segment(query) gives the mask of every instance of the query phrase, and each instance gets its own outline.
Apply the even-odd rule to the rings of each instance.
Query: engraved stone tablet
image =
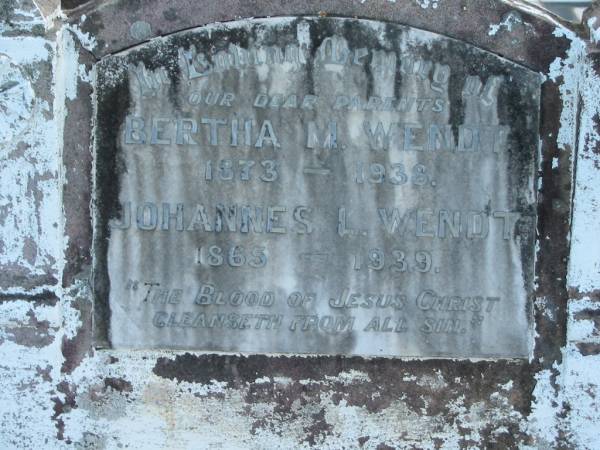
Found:
[[[98,65],[95,152],[95,326],[99,344],[120,348],[192,349],[210,351],[377,355],[399,357],[528,357],[530,345],[536,214],[535,176],[538,150],[539,76],[528,69],[460,41],[404,26],[354,19],[312,18],[279,18],[214,25],[176,34],[106,58]]]

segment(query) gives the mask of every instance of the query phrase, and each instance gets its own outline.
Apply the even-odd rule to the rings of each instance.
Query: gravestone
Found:
[[[297,353],[402,357],[523,358],[530,354],[536,212],[536,170],[538,165],[540,76],[529,69],[460,41],[407,26],[357,19],[292,17],[249,20],[206,26],[168,36],[107,57],[98,64],[95,151],[95,324],[97,344],[120,349],[183,349],[259,353]]]
[[[477,0],[305,0],[299,1],[247,0],[11,0],[0,3],[0,269],[1,448],[259,449],[596,448],[600,417],[598,376],[600,322],[598,176],[600,168],[599,5],[588,8],[580,25],[568,23],[526,2]]]

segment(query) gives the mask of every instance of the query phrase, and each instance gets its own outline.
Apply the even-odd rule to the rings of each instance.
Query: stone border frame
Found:
[[[572,140],[569,151],[559,150],[558,139],[561,111],[566,107],[560,89],[564,80],[547,80],[542,84],[540,136],[541,158],[539,176],[536,275],[537,280],[534,303],[534,323],[536,335],[531,361],[522,360],[478,361],[442,359],[416,360],[333,356],[313,357],[249,355],[245,356],[173,352],[174,359],[158,358],[154,371],[157,375],[191,382],[209,380],[211,374],[229,379],[232,365],[237,365],[236,376],[248,377],[279,373],[300,379],[316,373],[328,373],[334,370],[362,370],[387,383],[402,371],[422,375],[438,368],[449,381],[460,373],[473,383],[473,399],[482,398],[494,391],[496,383],[514,380],[513,407],[526,415],[530,410],[536,374],[562,360],[561,349],[565,344],[568,293],[566,283],[569,246],[574,150],[577,146],[576,130],[572,130]],[[67,13],[73,28],[95,37],[97,46],[90,51],[76,43],[80,62],[90,68],[102,57],[145,42],[155,37],[211,23],[258,17],[301,15],[348,17],[394,22],[449,36],[494,53],[546,75],[553,61],[566,55],[570,42],[566,37],[552,34],[556,24],[574,27],[528,5],[479,0],[458,0],[433,2],[437,7],[422,7],[426,2],[404,0],[394,3],[383,0],[371,0],[364,3],[350,0],[302,1],[274,0],[228,0],[205,2],[200,6],[192,0],[119,0],[112,2],[88,2]],[[80,80],[76,98],[67,102],[68,113],[65,126],[63,159],[65,168],[64,204],[65,228],[68,239],[62,287],[67,289],[79,279],[88,277],[92,259],[93,231],[89,205],[93,198],[92,181],[91,123],[93,115],[92,85]],[[75,339],[62,345],[67,370],[76,367],[86,353],[93,351],[92,316],[88,302],[82,302],[81,307],[83,325]],[[394,397],[394,387],[390,386],[382,394]],[[559,160],[558,169],[552,165],[555,158]],[[455,383],[452,388],[460,390],[460,384]],[[514,428],[515,435],[525,433]]]
[[[180,347],[184,342],[173,336],[174,340],[162,338],[157,338],[162,342],[159,345],[149,334],[135,343],[116,337],[129,328],[129,324],[134,325],[139,322],[129,314],[137,314],[132,311],[124,315],[119,313],[116,317],[121,317],[119,325],[112,320],[115,316],[115,306],[111,303],[114,299],[111,294],[115,280],[112,279],[112,275],[109,276],[110,265],[108,264],[109,260],[109,254],[108,244],[112,239],[117,238],[109,225],[109,221],[117,220],[123,207],[119,201],[120,195],[126,195],[126,191],[121,192],[121,188],[128,184],[126,181],[129,176],[124,173],[129,172],[125,166],[129,164],[124,161],[128,158],[127,154],[128,150],[124,147],[117,150],[115,147],[120,140],[119,131],[125,121],[125,116],[131,113],[126,112],[141,100],[143,104],[146,99],[144,93],[141,98],[136,100],[135,88],[127,87],[132,81],[133,75],[125,69],[124,73],[122,64],[130,58],[133,57],[136,62],[129,61],[124,64],[137,66],[139,60],[149,70],[157,70],[158,65],[167,68],[174,61],[176,65],[177,53],[176,48],[183,46],[185,47],[190,45],[188,39],[190,35],[195,36],[201,35],[208,29],[212,30],[210,36],[211,36],[208,48],[213,44],[218,47],[224,38],[226,43],[230,41],[243,46],[246,44],[242,43],[246,38],[238,37],[239,30],[242,30],[243,24],[246,23],[253,27],[261,27],[275,21],[277,22],[277,30],[279,30],[279,18],[271,18],[269,19],[251,19],[231,22],[214,25],[209,25],[182,32],[167,35],[163,37],[129,48],[124,51],[105,56],[97,65],[98,69],[96,75],[95,89],[97,89],[96,98],[95,130],[93,139],[94,143],[95,167],[94,175],[95,189],[94,217],[95,223],[94,230],[95,234],[93,254],[94,258],[93,269],[94,312],[94,339],[96,348],[128,348],[129,344],[133,344],[133,348],[144,349],[184,350],[208,352],[222,351],[229,352],[258,353],[264,353],[271,354],[280,352],[286,354],[318,355],[328,356],[337,355],[343,355],[348,356],[352,355],[361,356],[385,356],[380,352],[375,352],[370,354],[366,353],[361,354],[353,353],[347,353],[344,349],[347,344],[355,339],[360,342],[363,339],[371,340],[360,332],[361,326],[357,326],[357,333],[352,335],[348,342],[344,337],[340,342],[339,337],[335,345],[326,349],[319,346],[313,346],[312,350],[308,351],[306,349],[293,351],[288,348],[282,348],[276,344],[266,345],[260,351],[258,348],[250,349],[246,346],[239,347],[235,345],[230,349],[225,349],[218,344],[207,347],[202,342],[207,339],[211,340],[210,336],[197,329],[198,333],[202,333],[203,339],[198,336],[194,337],[194,345]],[[496,353],[472,349],[474,353],[466,352],[461,346],[456,344],[451,348],[430,350],[422,349],[423,353],[416,353],[413,357],[440,358],[445,359],[449,358],[464,359],[474,358],[497,359],[528,359],[531,347],[533,314],[532,315],[533,292],[534,248],[535,230],[535,217],[530,217],[536,210],[537,206],[534,199],[532,204],[530,195],[534,195],[533,186],[537,185],[537,175],[533,180],[533,176],[537,174],[539,138],[537,134],[539,131],[539,102],[540,86],[542,78],[539,74],[519,64],[514,63],[489,52],[470,46],[462,41],[455,40],[440,35],[434,34],[415,28],[408,28],[401,25],[397,25],[387,22],[358,21],[358,19],[342,19],[330,17],[304,16],[285,17],[285,23],[295,18],[310,21],[311,33],[311,38],[314,44],[314,48],[318,48],[321,44],[320,40],[324,38],[323,32],[325,31],[327,36],[332,33],[332,28],[336,26],[337,32],[343,33],[339,20],[349,21],[344,23],[343,28],[347,28],[349,24],[356,25],[363,29],[369,24],[374,28],[379,24],[385,27],[386,33],[394,37],[394,30],[405,32],[415,32],[422,33],[426,36],[430,36],[434,39],[439,39],[445,49],[437,52],[428,49],[427,53],[433,52],[425,57],[436,63],[447,64],[451,67],[452,78],[449,82],[449,86],[456,88],[460,81],[469,75],[473,75],[478,69],[484,69],[483,72],[499,73],[504,72],[506,77],[511,80],[507,85],[503,85],[502,89],[507,89],[511,92],[505,92],[501,95],[503,99],[498,101],[498,113],[502,124],[507,125],[511,128],[511,138],[518,142],[519,150],[515,154],[510,145],[508,151],[510,155],[510,169],[507,168],[503,170],[509,170],[509,175],[512,181],[517,182],[517,180],[512,178],[513,170],[517,173],[519,178],[526,176],[528,181],[520,185],[523,191],[513,185],[509,190],[512,193],[507,196],[513,195],[518,196],[518,200],[514,200],[516,205],[512,206],[524,214],[522,225],[526,224],[527,230],[526,234],[522,229],[520,233],[520,239],[516,245],[523,262],[523,279],[525,291],[521,300],[515,299],[516,303],[510,306],[512,313],[504,316],[504,325],[499,330],[498,323],[494,324],[495,318],[490,323],[486,320],[483,330],[491,331],[493,335],[499,331],[507,335],[519,335],[519,351],[511,353],[508,349],[513,345],[517,346],[514,341],[506,340],[506,346],[498,346],[498,341],[494,339]],[[458,91],[452,92],[452,87],[448,93],[451,104],[449,110],[450,122],[454,124],[459,123],[472,123],[462,116],[466,114],[469,108],[465,109],[465,98],[461,96],[461,87],[459,86]],[[140,280],[145,286],[140,288],[145,292],[148,279],[146,278],[149,274],[140,273],[133,262],[129,261],[126,266],[122,267],[118,271],[125,277],[124,282],[130,278]],[[388,347],[386,352],[388,357],[411,357],[411,353],[407,353],[407,350],[392,347]],[[160,245],[152,252],[161,259],[164,255],[155,252],[159,250],[161,244],[153,239],[157,238],[162,242],[163,238],[153,237],[152,242],[148,241],[140,245],[147,246]],[[427,339],[417,331],[420,324],[411,331],[412,334],[406,335],[404,339],[415,340]],[[220,336],[218,340],[224,339],[226,341],[234,335],[230,332],[214,330],[215,334],[212,338],[213,341],[216,336]],[[467,290],[472,289],[480,291],[483,286],[479,286],[477,280],[472,280],[466,285],[460,287]],[[454,51],[462,51],[471,56],[465,57],[465,64],[457,63],[461,57],[459,52],[457,58],[454,57]],[[442,291],[449,286],[434,279],[430,279],[427,283],[432,282],[436,285],[435,290],[441,289]],[[345,38],[349,40],[351,46],[361,46],[361,40],[345,35]],[[527,105],[523,111],[523,106],[514,108],[509,105],[514,104],[511,96],[516,96],[521,100],[517,103]],[[297,342],[299,336],[291,337],[285,330],[281,330],[281,334],[275,335],[283,339],[284,335]],[[171,77],[172,83],[181,83],[185,84],[185,70],[181,69],[181,78],[176,81]],[[234,239],[233,235],[221,236],[222,241],[220,245],[227,245],[227,240]],[[368,46],[372,52],[376,49],[381,49],[376,42],[369,42]],[[307,201],[311,204],[318,199],[309,197],[310,201],[305,198],[296,200],[302,204]],[[384,248],[389,245],[396,245],[390,241],[384,241],[376,245]],[[428,164],[434,164],[435,170],[439,169],[439,160],[437,157]],[[290,29],[286,29],[285,33],[290,33],[295,37],[295,31],[296,23]],[[335,292],[340,287],[329,285],[326,291]],[[514,290],[512,294],[507,293],[503,294],[504,300],[508,300],[516,293]],[[295,163],[285,163],[281,159],[281,167],[285,164],[289,165],[286,170],[295,167]],[[268,275],[263,272],[260,276],[255,272],[251,277],[257,276],[256,280]],[[490,76],[483,73],[478,74],[484,82]],[[310,87],[306,86],[308,93],[313,93],[320,96],[323,92],[312,92]],[[505,282],[510,285],[510,279],[503,276],[501,286]],[[493,274],[496,270],[493,266],[487,269],[488,274]],[[433,243],[427,243],[432,246],[431,251],[435,252],[439,249]],[[320,233],[326,233],[317,223],[315,218],[315,228],[320,229]],[[128,244],[120,240],[119,247],[127,248]],[[231,29],[229,27],[235,30],[234,34],[226,31],[224,36],[222,30]],[[211,281],[212,284],[219,284],[226,281],[222,279],[217,282],[216,280]],[[424,289],[423,285],[419,286],[414,286],[417,292]],[[136,22],[132,27],[133,31],[137,29],[140,22]],[[482,337],[482,344],[485,340],[489,344],[493,344],[493,342],[489,342],[489,338]],[[331,199],[335,203],[328,205],[332,207],[338,206],[337,200]],[[239,91],[240,96],[244,97],[240,88],[235,88],[234,92]],[[267,244],[265,241],[262,245],[269,247],[277,244],[273,243]],[[515,320],[519,320],[519,324],[518,329],[509,327],[515,327]],[[527,167],[526,174],[519,171],[522,167]],[[393,45],[394,38],[388,38],[389,45]],[[229,111],[228,114],[236,112],[238,116],[243,113],[240,111]],[[375,232],[376,240],[385,239],[383,236],[378,236]],[[210,189],[206,192],[206,196],[211,189],[204,185],[200,189]],[[446,177],[448,174],[439,173],[435,176]],[[185,201],[195,202],[200,200],[191,198]],[[322,339],[315,336],[310,338],[306,336],[308,340],[317,339]],[[155,272],[156,281],[159,281],[160,275]],[[197,281],[199,282],[206,278],[203,274]],[[376,156],[372,154],[362,156],[371,158]],[[452,339],[448,334],[441,339]],[[227,156],[220,157],[232,157],[231,152],[227,152]],[[531,138],[524,138],[523,133],[524,129],[526,132],[525,136],[529,136]],[[344,253],[353,251],[349,248],[346,248]],[[277,253],[277,246],[270,251]],[[274,276],[272,270],[277,270],[272,268],[267,273],[271,272],[271,276]],[[201,155],[196,153],[196,158],[202,159]],[[293,316],[293,311],[288,309],[287,312]],[[354,242],[351,247],[362,244]],[[201,48],[202,44],[196,43],[197,48]],[[363,94],[361,88],[357,85],[358,91]],[[446,206],[439,205],[435,208],[445,208]],[[245,202],[249,200],[238,199],[237,201]],[[154,332],[149,332],[153,335],[159,330],[154,329]],[[333,314],[332,310],[327,313],[323,312],[323,314]],[[168,47],[172,50],[169,50],[164,46],[168,42]],[[151,166],[146,166],[146,170],[151,170]],[[502,251],[497,246],[494,251]],[[204,46],[202,51],[212,51],[208,50]],[[409,323],[413,318],[411,312],[410,316]],[[239,108],[243,107],[243,103],[239,103]],[[502,341],[502,336],[498,336],[498,340]],[[285,184],[278,189],[285,189]],[[356,317],[357,321],[365,318]],[[391,197],[386,200],[394,202]],[[339,117],[338,122],[345,120]],[[282,137],[280,136],[278,141],[282,142]],[[495,164],[499,164],[499,160],[495,160]],[[205,240],[208,236],[204,236],[201,240]],[[149,201],[142,198],[141,202]],[[458,158],[458,154],[453,157],[453,159]],[[345,245],[340,240],[339,245]],[[468,245],[466,241],[460,244]],[[162,251],[168,251],[163,246]],[[377,217],[377,213],[373,212],[375,215],[372,217]],[[337,217],[332,217],[331,219],[337,220]],[[455,263],[459,263],[454,256]],[[250,335],[246,335],[246,338],[250,339]],[[155,51],[156,48],[160,48],[160,51]],[[334,273],[331,273],[332,276],[338,276]],[[481,121],[487,121],[482,117]],[[327,120],[324,117],[319,120]],[[169,201],[167,198],[161,201]],[[182,279],[176,285],[182,283]],[[150,345],[147,345],[149,342],[154,342]],[[470,68],[463,72],[466,67]],[[320,209],[323,205],[316,207]],[[151,257],[147,254],[145,258]],[[482,67],[489,65],[489,67],[484,68]],[[195,245],[189,242],[188,245]],[[302,250],[296,249],[301,252],[306,250]],[[535,133],[534,137],[530,133]],[[460,194],[458,198],[460,204]],[[324,239],[320,235],[319,239]],[[371,235],[371,240],[375,238]],[[131,270],[131,275],[127,272]],[[121,284],[121,289],[125,286]],[[253,289],[253,287],[248,287],[248,289]],[[281,311],[276,312],[286,314]],[[467,345],[467,341],[462,341]],[[272,35],[271,39],[276,38]],[[506,113],[507,108],[510,112]],[[522,126],[523,130],[518,129]],[[228,333],[231,337],[227,338]],[[369,90],[378,90],[374,88]],[[394,95],[400,95],[398,92]],[[310,289],[319,289],[315,287]],[[528,191],[527,195],[523,194]],[[163,283],[164,279],[159,282]],[[173,283],[172,279],[169,284]],[[515,316],[511,317],[514,312]],[[224,87],[222,89],[230,89]],[[147,108],[142,106],[144,110]],[[186,220],[190,220],[189,216]],[[425,287],[433,287],[430,285]],[[115,344],[118,340],[119,344]],[[495,199],[496,203],[499,200]],[[522,227],[519,224],[518,228]],[[346,279],[345,283],[349,282]],[[128,82],[123,80],[130,80]],[[435,121],[437,119],[430,119]],[[205,158],[207,157],[203,152]],[[444,265],[448,264],[447,261]]]

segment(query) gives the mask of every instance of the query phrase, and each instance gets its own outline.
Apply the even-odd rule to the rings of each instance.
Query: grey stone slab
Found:
[[[535,179],[539,141],[538,135],[540,78],[535,72],[462,42],[409,27],[365,20],[324,18],[281,18],[242,21],[204,27],[165,37],[105,59],[97,66],[95,153],[95,324],[98,343],[119,348],[158,348],[267,353],[302,353],[420,357],[528,357],[530,350],[536,212]]]

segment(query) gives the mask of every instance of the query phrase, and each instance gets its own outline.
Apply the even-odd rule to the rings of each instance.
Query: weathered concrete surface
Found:
[[[34,107],[29,115],[2,111],[4,124],[33,119],[36,130],[1,144],[3,155],[3,204],[8,219],[1,230],[5,249],[1,255],[6,281],[2,288],[0,366],[3,383],[0,405],[1,448],[319,448],[598,448],[596,435],[599,421],[598,390],[598,254],[597,249],[598,219],[598,93],[597,35],[593,14],[589,16],[591,32],[578,34],[531,11],[521,13],[523,28],[510,30],[500,13],[516,8],[512,2],[476,8],[442,1],[421,9],[425,3],[356,2],[356,6],[391,14],[417,10],[415,22],[439,24],[445,11],[457,11],[445,23],[445,35],[467,35],[470,17],[482,26],[473,26],[471,36],[497,48],[512,48],[523,56],[522,36],[536,69],[548,77],[542,88],[541,173],[538,197],[538,240],[535,330],[537,334],[531,362],[410,361],[218,355],[148,352],[93,351],[91,347],[91,293],[88,282],[89,254],[71,241],[71,233],[78,233],[81,244],[90,239],[90,215],[83,199],[78,207],[61,203],[70,182],[90,180],[89,145],[72,146],[78,135],[63,125],[70,115],[81,125],[91,118],[88,68],[96,40],[80,28],[110,30],[111,21],[102,17],[115,3],[86,11],[94,14],[93,20],[76,17],[70,25],[45,25],[31,2],[20,0],[0,31],[0,52],[16,62],[33,89]],[[116,50],[128,45],[129,25],[138,20],[153,23],[159,8],[145,13],[135,6],[114,23],[122,28],[124,35],[114,35]],[[65,248],[81,250],[68,274]],[[173,24],[171,30],[200,25],[185,14],[180,25]],[[275,2],[273,7],[292,13],[297,3]],[[28,237],[35,241],[37,251],[20,252]],[[19,186],[32,175],[31,193]],[[572,222],[570,203],[572,194],[575,200]],[[566,239],[572,226],[572,246]],[[302,13],[319,13],[316,6]],[[67,169],[81,164],[81,171]],[[63,159],[67,144],[71,153]],[[167,16],[177,19],[177,10]]]
[[[231,23],[186,31],[105,59],[97,66],[96,165],[96,240],[94,272],[97,311],[104,302],[110,310],[110,342],[114,348],[163,348],[229,351],[380,356],[529,357],[536,209],[535,182],[538,147],[540,75],[456,40],[420,30],[380,22],[351,19],[283,17]]]
[[[48,119],[52,117],[54,99],[52,95],[53,43],[44,36],[44,23],[34,9],[15,9],[9,17],[13,24],[4,23],[5,30],[0,42],[2,71],[0,75],[2,86],[1,98],[4,117],[0,126],[0,138],[4,149],[0,172],[1,187],[0,202],[0,285],[4,294],[18,292],[23,288],[33,290],[39,286],[51,286],[58,282],[60,268],[57,256],[60,252],[61,229],[60,198],[56,189],[59,182],[59,161],[53,152],[44,151],[49,147],[56,149],[60,138],[54,122]]]
[[[561,24],[561,20],[548,14],[542,14],[531,5],[510,3],[472,0],[467,3],[423,0],[402,1],[307,0],[299,2],[260,0],[249,2],[242,0],[230,0],[203,3],[201,11],[194,0],[126,0],[107,2],[91,0],[72,11],[71,20],[76,24],[82,16],[87,19],[81,23],[82,31],[95,35],[98,45],[92,50],[99,57],[140,43],[153,37],[169,34],[173,32],[216,22],[225,22],[247,17],[271,17],[297,15],[313,15],[335,17],[357,17],[406,24],[456,38],[542,71],[553,61],[557,44],[565,50],[569,44],[558,36],[553,36],[552,30]],[[149,34],[131,33],[131,25],[138,22],[144,22]],[[545,40],[535,39],[542,35],[546,36]]]

